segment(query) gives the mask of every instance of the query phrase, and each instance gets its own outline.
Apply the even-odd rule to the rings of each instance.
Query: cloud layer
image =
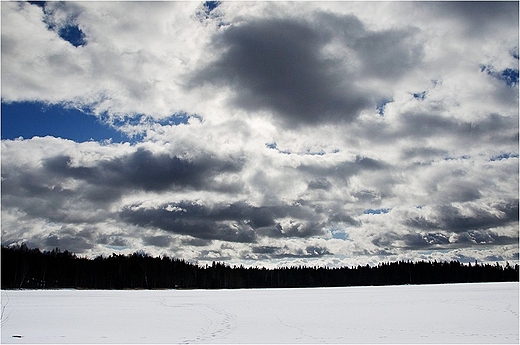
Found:
[[[518,3],[341,3],[225,2],[220,4],[165,2],[98,3],[94,2],[30,4],[2,2],[2,102],[43,102],[81,109],[124,133],[142,135],[136,143],[76,142],[52,137],[2,140],[2,244],[24,241],[40,248],[58,247],[86,255],[144,250],[150,253],[174,255],[190,260],[216,260],[254,265],[320,264],[334,266],[402,259],[518,260]]]

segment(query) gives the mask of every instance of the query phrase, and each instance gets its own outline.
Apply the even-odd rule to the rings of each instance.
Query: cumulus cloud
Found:
[[[120,216],[124,221],[142,226],[153,226],[169,232],[187,235],[200,239],[211,240],[215,239],[234,242],[256,242],[257,235],[277,238],[284,237],[309,237],[323,234],[322,228],[316,222],[296,221],[312,217],[312,211],[308,210],[303,206],[294,206],[280,205],[268,207],[255,207],[243,202],[237,202],[230,204],[217,204],[208,206],[201,203],[183,201],[179,203],[164,205],[154,208],[148,208],[137,205],[132,205],[122,210]]]
[[[2,140],[2,244],[24,241],[40,248],[58,247],[87,255],[142,250],[155,254],[168,254],[195,261],[224,260],[232,264],[264,265],[321,264],[335,266],[404,259],[518,260],[518,5],[514,3],[351,3],[225,2],[209,7],[203,3],[123,3],[75,2],[38,4],[2,2],[2,102],[36,101],[78,108],[125,133],[141,135],[133,143],[91,142],[78,143],[53,137]],[[67,30],[76,30],[82,41],[74,44]]]
[[[155,154],[143,148],[138,148],[135,152],[121,157],[115,157],[106,161],[101,161],[98,165],[85,167],[81,166],[73,166],[71,156],[58,156],[47,159],[43,164],[43,169],[50,174],[64,178],[69,178],[85,181],[92,185],[107,186],[111,188],[140,189],[147,191],[163,191],[180,185],[184,188],[188,187],[200,189],[213,188],[223,188],[227,186],[219,186],[210,178],[214,175],[227,172],[239,172],[241,164],[239,160],[226,162],[209,157],[197,157],[197,161],[192,161],[163,154]]]
[[[361,21],[353,15],[343,16],[320,12],[305,21],[300,18],[265,18],[239,23],[216,33],[212,41],[213,49],[221,53],[215,60],[211,61],[191,78],[190,86],[194,87],[209,82],[219,87],[229,87],[232,94],[232,104],[249,111],[271,110],[287,126],[295,126],[325,122],[349,122],[356,118],[361,110],[375,107],[375,102],[383,96],[381,92],[367,85],[372,78],[391,80],[400,76],[420,61],[422,48],[414,39],[414,30],[390,30],[382,32],[367,31]],[[337,56],[339,50],[343,56]]]
[[[490,205],[489,209],[476,207],[471,204],[462,209],[453,205],[442,205],[434,208],[433,212],[427,218],[419,217],[412,218],[405,220],[408,224],[416,228],[429,230],[442,229],[449,230],[456,233],[472,230],[481,230],[499,227],[503,225],[517,222],[519,217],[518,204],[518,200],[513,200],[509,202],[503,202],[494,205]]]

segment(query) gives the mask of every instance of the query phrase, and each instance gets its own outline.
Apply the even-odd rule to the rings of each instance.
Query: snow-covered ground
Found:
[[[279,343],[519,343],[519,283],[487,283],[475,284],[294,289],[208,290],[126,290],[122,291],[92,290],[42,290],[2,291],[2,343]]]

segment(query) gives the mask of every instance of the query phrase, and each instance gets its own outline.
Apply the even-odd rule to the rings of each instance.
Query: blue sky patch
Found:
[[[158,120],[156,122],[162,125],[172,125],[174,126],[184,124],[188,124],[190,118],[195,118],[199,120],[201,122],[203,121],[203,117],[199,115],[195,114],[190,114],[181,111],[181,112],[176,113],[164,119]]]
[[[471,156],[467,155],[462,155],[458,157],[453,156],[449,156],[445,157],[444,158],[445,161],[460,160],[466,160],[471,158]]]
[[[81,30],[77,25],[68,25],[58,30],[58,35],[63,39],[67,41],[76,47],[83,46],[87,43],[85,34]]]
[[[46,15],[43,19],[44,23],[47,24],[48,29],[57,32],[58,36],[71,44],[75,47],[83,46],[87,43],[86,36],[79,26],[75,24],[69,24],[62,26],[57,24],[48,16],[49,12],[46,8],[46,1],[29,1],[30,5],[35,5],[41,8]]]
[[[204,2],[204,8],[206,9],[206,13],[208,14],[221,4],[221,1],[208,1]]]
[[[414,93],[412,94],[414,98],[421,100],[424,100],[426,96],[427,92],[426,91],[422,91],[424,92]]]
[[[491,156],[490,161],[496,161],[513,158],[519,158],[519,154],[517,153],[504,153],[497,156],[492,157]]]
[[[46,1],[29,1],[27,2],[31,4],[31,5],[35,5],[42,8],[43,9],[44,9]]]
[[[513,87],[518,85],[519,77],[519,69],[507,68],[501,71],[496,71],[493,66],[487,65],[480,65],[480,71],[485,73],[496,78],[505,82],[509,86]]]
[[[349,238],[348,234],[345,232],[341,230],[337,229],[332,229],[334,230],[331,230],[332,237],[335,239],[348,240]]]
[[[280,153],[290,155],[290,154],[305,155],[318,156],[322,156],[326,154],[326,152],[322,150],[318,151],[314,151],[310,149],[309,148],[304,151],[300,152],[295,152],[288,150],[282,150],[277,147],[277,142],[272,142],[274,143],[266,143],[265,146],[270,149],[276,150]],[[336,153],[340,151],[336,149],[331,153]]]
[[[162,126],[174,126],[186,124],[189,124],[189,118],[195,118],[202,122],[204,117],[196,114],[189,114],[183,111],[172,114],[171,116],[161,119],[156,120],[144,114],[133,114],[132,117],[127,117],[123,119],[112,119],[110,120],[115,127],[132,126],[136,126],[158,124]],[[109,116],[106,114],[102,114],[102,118],[107,122],[109,121]]]
[[[380,116],[384,116],[384,113],[386,105],[387,104],[391,102],[393,102],[393,100],[391,100],[383,99],[377,103],[376,110],[377,108],[378,113]]]
[[[53,136],[72,140],[78,142],[83,142],[91,140],[99,141],[111,139],[114,142],[124,142],[129,140],[126,135],[101,122],[98,118],[76,109],[67,108],[61,105],[49,105],[38,102],[27,102],[1,103],[1,139],[15,139],[21,136],[27,139],[36,136]]]
[[[515,69],[507,68],[500,73],[499,78],[504,81],[505,81],[508,86],[511,86],[518,85],[519,77],[519,73],[518,69]]]
[[[384,214],[390,212],[391,208],[379,208],[377,209],[367,209],[362,212],[365,214]]]
[[[220,15],[218,13],[214,12],[213,11],[223,2],[219,1],[205,1],[207,2],[203,2],[200,8],[197,12],[196,14],[197,16],[201,21],[213,18],[217,18],[220,19]],[[224,24],[219,20],[218,26],[222,26]]]

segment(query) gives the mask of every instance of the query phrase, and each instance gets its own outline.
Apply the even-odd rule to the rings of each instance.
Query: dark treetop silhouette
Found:
[[[458,261],[444,262],[404,262],[381,263],[377,266],[364,266],[335,268],[317,267],[288,267],[273,269],[237,266],[231,267],[218,262],[203,266],[189,263],[181,259],[166,257],[153,257],[141,252],[125,255],[113,254],[107,257],[100,256],[93,259],[79,257],[69,251],[57,249],[41,252],[38,248],[30,249],[24,244],[19,246],[2,247],[1,282],[1,289],[34,288],[140,289],[200,288],[205,289],[239,288],[330,287],[341,286],[427,284],[485,282],[519,281],[519,264],[512,266],[508,263],[504,266],[497,264],[462,264]]]

